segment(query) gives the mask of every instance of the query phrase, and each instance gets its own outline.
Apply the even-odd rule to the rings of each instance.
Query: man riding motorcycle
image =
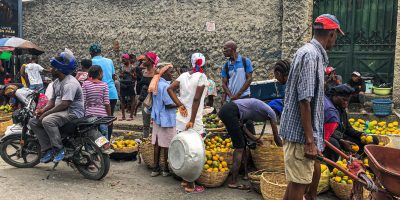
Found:
[[[50,162],[53,158],[53,162],[58,162],[63,160],[65,151],[62,142],[61,135],[59,129],[61,127],[70,121],[84,116],[84,110],[83,93],[79,82],[72,76],[70,74],[76,69],[77,65],[75,58],[72,54],[72,52],[67,51],[61,53],[59,57],[53,58],[51,60],[51,72],[53,77],[58,78],[54,81],[53,88],[54,91],[47,105],[42,109],[36,111],[37,118],[32,118],[29,122],[32,131],[34,132],[38,139],[43,153],[40,162],[45,163]]]

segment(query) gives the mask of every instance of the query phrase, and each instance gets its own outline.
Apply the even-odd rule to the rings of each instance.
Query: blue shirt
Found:
[[[281,124],[279,133],[283,140],[290,142],[304,144],[306,143],[305,133],[301,122],[300,105],[300,101],[306,100],[310,102],[311,110],[311,119],[314,141],[318,148],[318,149],[322,151],[324,147],[323,129],[324,119],[324,68],[329,64],[327,53],[317,40],[313,39],[311,42],[306,44],[297,51],[292,62],[285,91],[284,108],[281,119]]]
[[[255,122],[264,122],[267,120],[269,120],[273,122],[277,122],[276,114],[275,113],[270,106],[269,106],[262,101],[254,98],[249,98],[245,99],[241,99],[235,100],[233,102],[237,105],[240,115],[240,120],[243,122],[250,121],[248,120]]]
[[[92,65],[97,65],[101,67],[103,72],[103,77],[102,81],[106,83],[108,85],[109,91],[109,99],[113,100],[114,99],[118,100],[118,95],[113,78],[114,73],[115,75],[115,69],[112,60],[105,58],[101,56],[96,56],[92,58]]]
[[[167,91],[169,84],[164,78],[160,78],[158,85],[157,91],[157,95],[153,95],[153,102],[152,106],[151,117],[155,123],[161,127],[166,128],[175,127],[176,125],[176,109],[174,108],[166,108],[166,105],[172,105],[174,104]]]
[[[324,98],[324,123],[340,123],[340,114],[338,110],[333,104],[331,100],[326,96]]]
[[[253,69],[251,61],[249,58],[246,58],[246,71],[244,68],[241,55],[238,55],[238,57],[235,63],[231,63],[230,59],[229,61],[228,59],[228,68],[229,74],[228,87],[232,95],[236,95],[240,90],[242,88],[246,81],[246,73],[251,74],[253,71]],[[221,72],[221,76],[222,78],[226,78],[227,76],[225,68],[225,64],[222,68]],[[241,97],[250,95],[250,87],[245,90],[241,96]],[[229,101],[229,97],[227,97],[227,101]]]

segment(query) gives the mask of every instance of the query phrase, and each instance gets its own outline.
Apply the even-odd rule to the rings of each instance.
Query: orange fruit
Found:
[[[218,168],[214,168],[213,171],[214,172],[218,172],[220,170]]]
[[[211,151],[212,156],[215,156],[216,155],[216,151]]]
[[[214,169],[211,168],[207,169],[207,172],[212,172],[213,170]]]
[[[207,163],[209,165],[213,164],[212,163],[212,160],[208,160]]]
[[[213,156],[213,161],[218,161],[218,157],[217,156]]]
[[[220,172],[225,172],[226,171],[225,168],[220,169]]]
[[[219,157],[219,161],[222,161],[220,162],[224,161],[224,157],[220,156],[222,157]]]
[[[222,166],[226,168],[227,166],[227,162],[223,161],[221,164]]]

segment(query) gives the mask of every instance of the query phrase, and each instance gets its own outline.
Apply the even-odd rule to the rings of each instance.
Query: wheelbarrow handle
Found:
[[[325,143],[327,147],[331,149],[337,153],[343,158],[347,160],[349,159],[349,156],[347,155],[343,152],[330,143],[328,140],[324,140]]]

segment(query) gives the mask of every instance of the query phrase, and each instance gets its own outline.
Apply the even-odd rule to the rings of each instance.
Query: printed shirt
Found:
[[[228,83],[228,87],[233,96],[234,95],[237,94],[246,82],[246,73],[252,73],[253,69],[251,61],[249,58],[246,58],[246,71],[244,68],[241,55],[238,55],[238,57],[235,63],[231,63],[230,59],[227,61],[228,63],[229,79]],[[225,64],[222,68],[221,72],[221,76],[222,78],[226,78],[227,76],[225,68]],[[250,87],[243,92],[242,97],[250,95]],[[229,97],[227,97],[227,101],[229,101]]]
[[[314,141],[319,150],[323,150],[324,145],[323,144],[324,102],[324,70],[328,63],[328,57],[326,52],[319,42],[317,40],[313,39],[297,51],[294,57],[289,74],[288,80],[285,91],[284,108],[281,119],[280,135],[285,141],[305,144],[306,140],[305,134],[301,123],[300,108],[300,101],[305,100],[310,101],[311,111],[311,119]]]
[[[102,57],[103,56],[96,56],[92,58],[92,65],[98,65],[102,68],[103,72],[103,77],[102,81],[106,83],[108,85],[109,93],[109,98],[112,99],[118,99],[118,95],[117,90],[115,86],[115,83],[112,76],[116,74],[113,62],[110,59]]]
[[[170,97],[167,91],[169,84],[164,78],[160,78],[158,85],[157,91],[157,95],[153,95],[153,102],[152,106],[151,117],[155,123],[161,127],[169,128],[170,127],[175,127],[176,125],[176,109],[174,108],[166,108],[166,105],[173,105],[174,103]]]
[[[209,84],[207,92],[207,96],[217,96],[217,90],[216,85],[214,81],[210,79],[208,79],[208,84]]]
[[[238,106],[238,108],[240,115],[240,121],[244,122],[249,121],[260,122],[264,122],[267,120],[272,120],[270,121],[275,122],[277,121],[275,112],[274,112],[272,108],[262,101],[254,98],[251,98],[247,99],[241,99],[232,101]]]
[[[50,99],[55,101],[55,105],[59,105],[62,101],[70,101],[72,102],[68,108],[68,113],[71,114],[75,115],[76,117],[80,118],[84,116],[84,107],[83,94],[81,86],[79,82],[73,76],[69,75],[68,75],[61,81],[58,79],[55,80],[53,84],[53,91],[52,96]]]
[[[27,64],[25,68],[25,72],[28,76],[29,81],[30,85],[42,84],[43,83],[42,80],[40,73],[41,72],[42,72],[44,68],[41,66],[35,63],[29,63],[31,64]]]
[[[82,87],[84,97],[85,109],[85,116],[95,116],[99,117],[108,116],[108,115],[106,111],[105,105],[110,104],[108,87],[106,83],[102,82],[99,82],[95,83],[91,81],[84,81]]]

